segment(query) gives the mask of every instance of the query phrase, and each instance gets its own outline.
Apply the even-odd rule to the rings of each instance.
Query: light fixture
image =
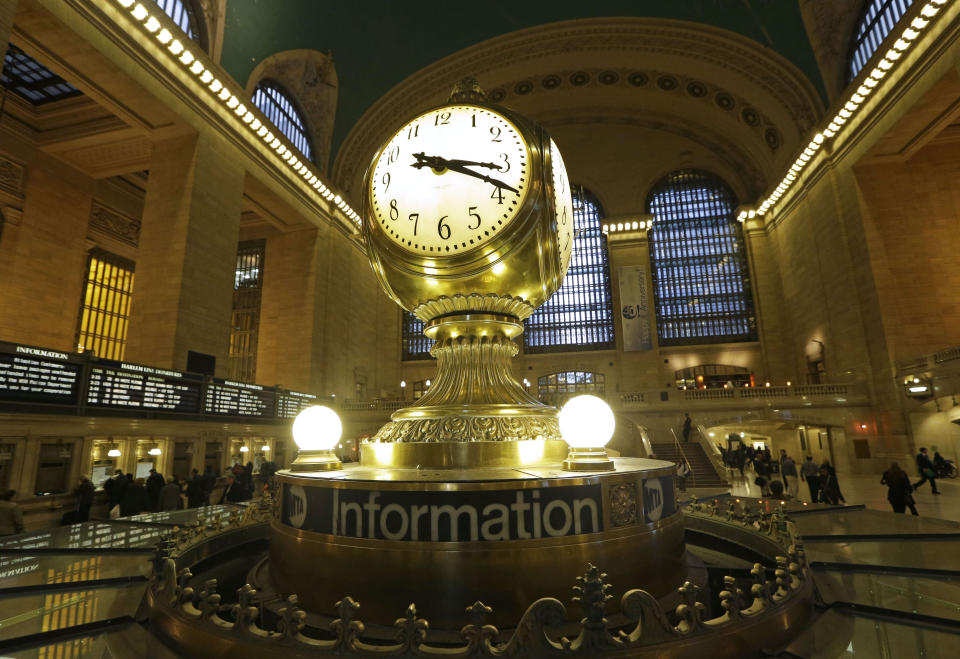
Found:
[[[262,445],[259,450],[262,452],[269,452],[270,450],[270,446],[268,445]]]
[[[157,447],[153,447],[147,451],[148,454],[154,456],[158,456],[162,454],[162,453],[161,449]]]
[[[249,449],[248,447],[244,445],[239,448],[239,450],[241,453],[245,453],[249,451]]]
[[[121,456],[121,452],[118,448],[113,448],[108,450],[107,455],[109,457],[119,457]]]
[[[611,471],[615,469],[613,460],[609,458],[604,448],[611,438],[615,428],[615,419],[610,406],[600,398],[590,395],[582,395],[571,398],[559,412],[559,426],[561,434],[571,449],[567,458],[563,463],[563,469],[569,471]]]
[[[320,471],[342,469],[342,463],[333,452],[342,434],[342,423],[335,411],[325,406],[310,406],[301,411],[295,419],[292,428],[293,437],[299,449],[297,457],[291,465],[291,471]]]

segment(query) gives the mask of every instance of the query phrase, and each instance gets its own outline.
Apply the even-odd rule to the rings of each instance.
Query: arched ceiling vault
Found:
[[[731,182],[745,202],[758,195],[782,173],[822,113],[822,101],[806,77],[787,60],[754,41],[728,31],[696,23],[648,18],[568,20],[519,31],[471,46],[422,69],[391,89],[362,116],[345,139],[334,164],[333,177],[357,200],[364,171],[376,149],[391,132],[416,113],[445,101],[454,82],[467,75],[477,77],[492,99],[545,123],[566,153],[565,139],[576,140],[576,125],[581,133],[599,124],[624,126],[624,140],[633,140],[639,150],[647,140],[656,144],[665,161],[687,153],[690,167],[710,165]],[[576,157],[568,166],[574,179],[578,177]]]

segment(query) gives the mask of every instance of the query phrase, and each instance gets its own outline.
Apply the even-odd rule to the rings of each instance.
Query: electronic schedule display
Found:
[[[63,405],[74,405],[78,402],[82,370],[82,363],[72,354],[59,351],[7,343],[0,343],[0,400],[15,402]]]
[[[301,411],[307,407],[317,404],[318,396],[312,394],[290,391],[281,391],[278,393],[277,408],[277,416],[280,418],[294,418]]]
[[[207,386],[204,409],[205,413],[210,414],[243,417],[271,418],[275,416],[276,399],[277,395],[275,388],[258,385],[214,378]]]
[[[110,365],[91,364],[85,402],[88,407],[151,411],[187,414],[197,414],[201,413],[202,376],[128,363],[109,362]]]

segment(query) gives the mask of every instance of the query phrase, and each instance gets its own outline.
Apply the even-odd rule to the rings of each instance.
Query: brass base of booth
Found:
[[[331,604],[346,594],[361,603],[366,620],[390,623],[411,602],[439,628],[460,628],[464,609],[479,599],[493,608],[493,625],[514,625],[532,601],[547,596],[566,598],[568,586],[589,562],[602,566],[610,582],[622,588],[643,588],[656,596],[665,595],[683,582],[684,525],[675,501],[672,464],[656,460],[617,458],[614,471],[600,473],[564,472],[558,464],[539,468],[439,471],[383,469],[348,464],[342,472],[303,474],[279,471],[280,499],[271,527],[270,572],[283,595],[298,594],[300,605],[311,611],[332,613]]]

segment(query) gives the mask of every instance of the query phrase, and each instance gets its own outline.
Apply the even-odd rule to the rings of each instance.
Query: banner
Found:
[[[623,343],[625,351],[645,351],[652,349],[652,342],[648,303],[647,280],[645,267],[639,266],[620,266],[619,271],[619,278]]]

